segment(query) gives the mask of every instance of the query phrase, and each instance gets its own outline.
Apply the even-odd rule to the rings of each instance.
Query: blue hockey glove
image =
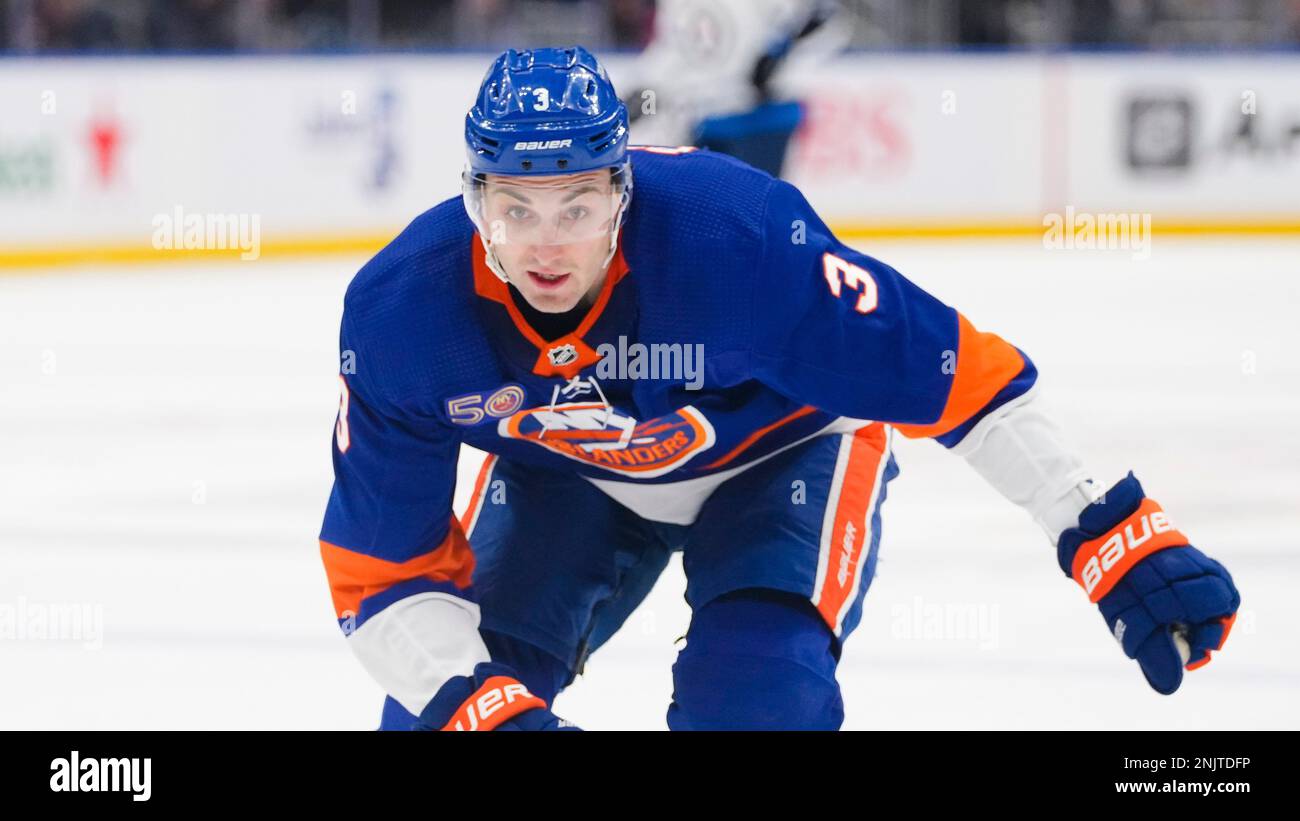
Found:
[[[517,678],[514,670],[502,664],[484,662],[476,665],[472,676],[458,676],[448,680],[420,714],[419,722],[425,730],[462,730],[466,731],[509,730],[575,730],[579,729],[556,717],[543,700],[531,694]]]
[[[1173,694],[1182,683],[1183,669],[1194,670],[1209,662],[1211,653],[1225,644],[1241,600],[1227,569],[1189,544],[1157,503],[1145,497],[1141,485],[1131,472],[1100,499],[1081,512],[1078,526],[1063,531],[1057,547],[1061,570],[1076,580],[1099,608],[1106,623],[1129,657],[1137,660],[1150,686],[1162,694]]]

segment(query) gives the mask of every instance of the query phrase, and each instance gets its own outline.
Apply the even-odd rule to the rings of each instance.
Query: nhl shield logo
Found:
[[[562,367],[576,361],[578,357],[578,353],[576,347],[570,342],[550,348],[547,352],[547,356],[550,363],[556,367]]]

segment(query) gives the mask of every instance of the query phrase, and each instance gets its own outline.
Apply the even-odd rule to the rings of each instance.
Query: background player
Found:
[[[637,88],[626,97],[635,140],[641,143],[671,145],[686,143],[726,153],[773,175],[780,176],[789,142],[803,118],[802,106],[783,85],[783,77],[792,62],[808,65],[846,46],[850,27],[837,0],[717,0],[703,4],[694,0],[666,0],[657,5],[653,37],[632,68]]]

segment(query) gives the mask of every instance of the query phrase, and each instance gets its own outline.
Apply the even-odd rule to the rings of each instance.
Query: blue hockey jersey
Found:
[[[645,517],[687,524],[708,490],[758,460],[814,436],[884,421],[906,434],[954,445],[985,415],[1029,390],[1036,376],[1030,359],[998,336],[978,331],[963,317],[888,266],[839,242],[796,188],[722,155],[688,149],[633,149],[634,190],[617,252],[601,292],[575,332],[548,340],[530,326],[506,286],[485,267],[483,249],[459,197],[439,204],[419,217],[360,271],[347,291],[341,334],[342,396],[334,442],[335,481],[319,539],[337,614],[348,633],[407,597],[431,591],[472,598],[473,549],[451,507],[461,443],[512,459],[575,471]]]

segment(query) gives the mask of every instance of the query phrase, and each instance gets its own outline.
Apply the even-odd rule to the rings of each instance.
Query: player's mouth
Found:
[[[530,279],[537,287],[544,289],[554,289],[560,287],[571,275],[566,273],[541,272],[529,269],[528,272]]]

